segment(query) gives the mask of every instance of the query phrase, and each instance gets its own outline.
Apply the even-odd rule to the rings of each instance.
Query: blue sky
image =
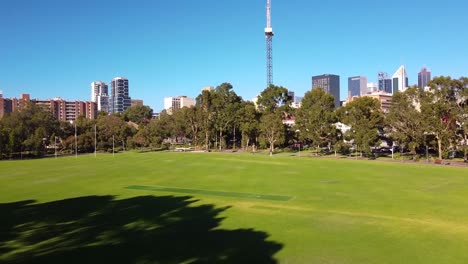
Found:
[[[164,97],[182,95],[196,97],[203,86],[216,86],[224,82],[232,83],[237,94],[249,100],[266,87],[265,40],[263,32],[265,25],[265,0],[174,0],[168,1],[154,0],[114,1],[94,0],[69,1],[57,0],[0,0],[0,88],[6,97],[18,97],[20,93],[30,93],[33,98],[45,99],[59,97],[70,100],[90,100],[90,83],[99,79],[109,83],[113,77],[126,76],[130,82],[130,96],[142,100],[157,111],[162,110]],[[422,66],[427,66],[434,76],[449,75],[456,78],[468,75],[468,17],[465,13],[468,8],[468,2],[460,0],[432,1],[374,1],[366,0],[344,1],[272,0],[272,25],[275,32],[273,43],[274,83],[295,91],[298,96],[311,89],[311,76],[328,73],[341,75],[341,98],[347,97],[347,77],[359,75],[366,76],[370,82],[377,82],[377,71],[386,71],[391,76],[402,63],[406,66],[410,84],[417,84],[417,73]]]

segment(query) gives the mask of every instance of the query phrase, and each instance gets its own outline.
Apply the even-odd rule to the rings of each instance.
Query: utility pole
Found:
[[[272,50],[272,40],[274,35],[273,30],[271,26],[271,0],[267,0],[266,12],[267,20],[267,24],[265,29],[266,43],[266,53],[267,75],[267,87],[270,86],[273,82],[273,71]]]

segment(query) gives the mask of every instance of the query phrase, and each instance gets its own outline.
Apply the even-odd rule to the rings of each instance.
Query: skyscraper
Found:
[[[131,106],[131,99],[129,95],[129,83],[128,79],[121,77],[115,77],[111,82],[111,96],[109,101],[110,103],[110,112],[115,113],[120,113],[124,112],[127,108]]]
[[[394,94],[398,91],[402,92],[406,90],[408,86],[408,79],[406,71],[404,65],[402,65],[395,73],[392,77],[392,94]]]
[[[361,76],[356,76],[354,77],[349,77],[348,80],[348,95],[352,97],[353,96],[359,96],[363,95],[367,93],[367,77]]]
[[[324,75],[313,76],[312,79],[312,89],[318,88],[322,88],[325,92],[334,96],[335,106],[337,109],[340,105],[340,76],[331,74],[322,74]]]
[[[428,82],[431,81],[431,72],[427,70],[426,66],[425,68],[424,66],[418,74],[418,86],[419,88],[423,88],[426,87]]]
[[[101,81],[96,81],[98,82],[92,82],[91,85],[91,101],[97,103],[97,107],[98,111],[101,111],[110,112],[109,105],[108,85],[105,83]]]

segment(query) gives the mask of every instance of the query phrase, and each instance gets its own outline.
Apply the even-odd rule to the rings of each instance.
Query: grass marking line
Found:
[[[190,189],[170,187],[146,186],[136,185],[126,186],[125,189],[139,190],[171,192],[189,194],[199,194],[216,196],[231,197],[250,199],[268,200],[279,201],[288,201],[294,198],[289,196],[275,195],[262,194],[242,193],[233,192],[217,191],[206,190]]]

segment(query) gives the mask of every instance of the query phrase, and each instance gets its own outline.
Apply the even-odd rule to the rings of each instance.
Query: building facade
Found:
[[[108,85],[105,83],[101,81],[96,81],[98,82],[92,82],[91,85],[91,102],[95,102],[97,105],[98,111],[101,111],[110,112],[109,102]]]
[[[203,87],[201,91],[203,92],[204,91],[209,91],[207,92],[214,91],[215,88],[212,86],[206,86],[204,87]]]
[[[356,76],[352,77],[348,77],[348,96],[359,96],[367,93],[368,92],[367,87],[367,77],[361,76]]]
[[[43,110],[50,111],[55,118],[62,121],[75,121],[79,116],[83,116],[88,119],[96,119],[98,110],[97,109],[97,105],[95,102],[71,101],[67,101],[60,98],[56,98],[48,100],[32,99],[31,101],[29,94],[21,94],[20,99],[15,98],[9,99],[4,99],[0,100],[0,104],[3,104],[3,114],[0,109],[0,117],[7,113],[12,112],[19,109],[27,102],[32,103],[42,108]]]
[[[392,79],[380,79],[378,83],[378,89],[379,91],[383,91],[388,93],[392,93]]]
[[[143,106],[144,104],[143,105],[143,100],[139,99],[131,99],[131,106]]]
[[[425,88],[427,85],[430,80],[431,82],[431,72],[427,70],[424,66],[418,74],[418,87],[421,88]]]
[[[110,111],[108,112],[115,113],[123,113],[127,108],[131,106],[131,98],[129,95],[129,83],[128,79],[121,77],[115,77],[111,82],[111,95],[109,101],[109,105]]]
[[[186,96],[179,96],[177,97],[165,97],[164,100],[164,109],[169,112],[173,110],[182,109],[180,108],[186,107],[190,107],[195,105],[195,100],[194,98],[190,98]]]
[[[371,97],[376,99],[380,102],[382,111],[386,114],[389,110],[391,105],[393,94],[389,93],[387,93],[384,91],[378,91],[376,92],[371,92],[363,95],[361,96]],[[353,97],[348,97],[345,103],[345,105],[359,98],[359,96],[351,96]]]
[[[378,84],[376,83],[367,83],[367,93],[372,93],[377,92],[379,91]]]
[[[404,65],[402,65],[395,73],[392,77],[392,94],[394,94],[399,91],[402,92],[406,90],[408,86],[408,79],[406,71]]]
[[[313,76],[312,79],[312,89],[318,88],[322,88],[325,92],[334,96],[335,106],[337,109],[340,105],[340,76],[331,74],[322,74],[324,75]]]

